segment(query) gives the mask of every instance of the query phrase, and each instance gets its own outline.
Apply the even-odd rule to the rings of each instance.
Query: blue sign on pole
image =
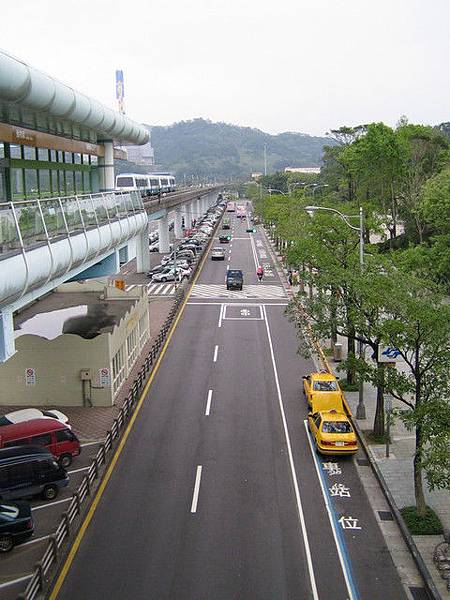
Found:
[[[378,362],[396,362],[401,359],[400,352],[397,348],[389,347],[379,347],[379,353]]]

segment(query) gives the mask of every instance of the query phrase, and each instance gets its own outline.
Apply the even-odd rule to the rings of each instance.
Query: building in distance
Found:
[[[319,174],[321,170],[320,167],[286,167],[284,170],[285,173],[294,173],[313,174]]]

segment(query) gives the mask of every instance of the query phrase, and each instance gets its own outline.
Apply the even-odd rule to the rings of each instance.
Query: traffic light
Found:
[[[229,234],[227,237],[228,242],[229,241],[231,240],[231,236]]]
[[[256,233],[256,228],[247,228],[246,231],[248,233]]]

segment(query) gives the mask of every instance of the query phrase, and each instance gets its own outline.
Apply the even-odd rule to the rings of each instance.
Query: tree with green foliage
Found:
[[[373,123],[366,127],[365,134],[360,137],[352,144],[346,148],[343,158],[357,185],[357,198],[360,203],[371,202],[377,207],[379,216],[383,221],[389,232],[391,240],[396,236],[397,224],[397,200],[396,189],[402,166],[400,150],[395,133],[391,128],[381,123]]]
[[[401,214],[407,231],[412,237],[416,237],[420,244],[423,240],[426,224],[423,213],[420,208],[423,189],[427,181],[442,170],[450,161],[449,143],[441,133],[430,127],[419,125],[405,124],[397,129],[396,135],[401,152],[402,161],[401,178],[399,184],[398,197]]]
[[[423,287],[423,283],[408,277],[402,277],[398,292],[386,299],[384,309],[389,316],[384,325],[383,339],[389,346],[397,348],[407,367],[403,370],[392,368],[386,370],[386,386],[395,398],[401,401],[406,408],[400,411],[400,416],[407,426],[415,432],[414,483],[416,504],[419,515],[425,515],[426,507],[423,489],[422,472],[424,473],[430,488],[450,488],[450,416],[449,393],[450,371],[450,305],[443,302],[441,297]]]

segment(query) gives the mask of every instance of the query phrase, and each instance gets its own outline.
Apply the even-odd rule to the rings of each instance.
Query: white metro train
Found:
[[[146,196],[157,195],[164,193],[176,191],[176,181],[173,175],[166,173],[157,174],[157,173],[146,174],[134,173],[121,173],[116,176],[116,190],[121,191],[135,191],[139,190],[141,194]]]

